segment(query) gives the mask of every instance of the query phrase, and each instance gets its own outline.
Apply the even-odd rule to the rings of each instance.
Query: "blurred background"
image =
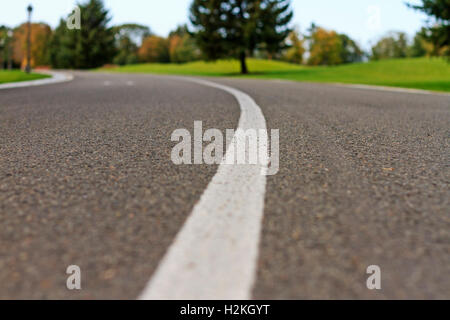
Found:
[[[301,72],[293,66],[330,66],[396,59],[406,59],[412,67],[408,70],[399,62],[395,66],[378,64],[377,68],[385,70],[398,67],[398,72],[405,73],[405,78],[389,82],[365,69],[361,71],[369,77],[380,79],[374,83],[394,85],[410,77],[414,70],[426,68],[440,79],[448,74],[438,75],[440,69],[448,70],[443,61],[431,63],[417,58],[448,57],[450,32],[449,20],[450,0],[348,0],[344,1],[322,0],[256,0],[252,1],[214,0],[177,0],[155,1],[133,0],[126,1],[112,0],[57,1],[47,0],[17,0],[8,2],[2,0],[0,16],[0,69],[26,68],[29,60],[31,68],[90,69],[102,67],[111,68],[144,64],[167,64],[166,68],[161,67],[129,68],[121,71],[142,72],[204,74],[218,74],[222,75],[239,73],[276,74],[279,79],[287,76],[287,69],[296,74],[295,79],[300,80],[350,82],[367,83],[368,79],[339,75]],[[81,9],[81,30],[67,28],[67,21],[73,18],[75,5]],[[176,68],[172,66],[201,61],[212,61],[229,60],[219,65]],[[240,2],[245,8],[247,16],[239,16],[224,11]],[[448,90],[448,83],[441,84],[435,89]],[[29,29],[27,22],[27,7],[31,8]],[[222,12],[207,12],[209,8],[221,8]],[[207,22],[210,17],[217,18],[217,24]],[[277,61],[287,63],[291,66],[269,63]],[[252,5],[260,8],[258,12],[252,13]],[[417,88],[416,84],[403,83],[402,85]],[[428,80],[422,77],[417,79],[417,83]]]

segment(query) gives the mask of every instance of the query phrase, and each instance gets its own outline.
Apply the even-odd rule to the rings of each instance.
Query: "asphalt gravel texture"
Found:
[[[232,129],[237,127],[240,110],[234,98],[226,92],[168,76],[108,74],[77,72],[73,82],[39,87],[0,90],[0,299],[136,299],[218,168],[210,165],[175,166],[170,159],[172,147],[171,134],[175,129],[185,128],[193,132],[194,120],[202,120],[204,128]],[[208,79],[234,87],[253,97],[263,111],[269,129],[280,129],[280,173],[268,177],[258,271],[253,294],[256,299],[450,299],[450,146],[450,95],[430,95],[369,90],[328,85],[266,80]],[[77,264],[82,269],[82,291],[69,291],[66,287],[66,267]],[[368,290],[366,268],[370,265],[381,266],[382,290]]]

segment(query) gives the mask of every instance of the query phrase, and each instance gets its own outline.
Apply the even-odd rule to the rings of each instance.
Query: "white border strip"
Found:
[[[155,273],[140,296],[140,300],[178,300],[182,299],[193,300],[250,300],[256,273],[260,235],[263,215],[266,183],[266,176],[262,174],[267,168],[261,165],[227,165],[222,163],[171,246],[159,265]],[[238,129],[266,129],[266,122],[261,110],[251,97],[241,91],[209,81],[189,78],[178,78],[223,90],[231,94],[238,100],[241,110]]]
[[[351,88],[362,89],[380,91],[398,92],[403,93],[408,93],[423,94],[427,95],[436,94],[444,94],[446,93],[434,92],[426,90],[417,89],[405,88],[396,87],[378,86],[371,85],[355,84],[338,84],[334,83],[335,86]]]
[[[24,81],[8,83],[0,84],[0,90],[3,89],[20,88],[45,85],[60,83],[72,81],[74,77],[72,74],[57,72],[49,71],[45,71],[39,72],[39,71],[35,73],[47,74],[52,76],[51,78],[35,80],[28,81]]]
[[[325,85],[338,87],[358,89],[380,91],[400,93],[419,94],[427,95],[450,96],[450,93],[417,89],[396,87],[384,86],[369,85],[361,84],[352,84],[329,82],[322,82],[300,81],[280,79],[266,79],[269,81],[280,83],[289,83],[293,84],[297,83],[303,83],[312,84]]]

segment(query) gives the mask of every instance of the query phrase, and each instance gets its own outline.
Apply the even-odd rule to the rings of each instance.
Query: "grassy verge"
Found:
[[[184,64],[140,64],[108,69],[99,69],[105,71],[131,73],[147,73],[181,75],[216,76],[241,77],[318,82],[377,85],[430,90],[450,92],[450,63],[438,58],[415,58],[413,59],[397,59],[374,62],[353,64],[329,67],[309,67],[274,61],[249,59],[248,63],[251,74],[243,76],[239,74],[239,62],[231,60],[225,60],[214,62],[196,62]]]
[[[0,70],[0,84],[3,83],[16,82],[34,80],[46,78],[51,77],[47,75],[38,74],[34,73],[28,74],[22,71],[16,70]]]

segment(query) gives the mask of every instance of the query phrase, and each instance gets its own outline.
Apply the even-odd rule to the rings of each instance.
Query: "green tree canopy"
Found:
[[[418,10],[422,11],[431,17],[429,22],[430,26],[428,28],[429,32],[425,34],[428,40],[432,42],[434,46],[442,51],[450,58],[450,0],[422,0],[422,5],[408,5],[411,7]]]
[[[259,48],[264,48],[269,54],[274,54],[285,48],[285,40],[291,30],[288,25],[293,16],[289,0],[194,0],[190,9],[190,20],[195,29],[194,33],[197,44],[207,60],[215,60],[221,58],[234,57],[239,58],[241,65],[241,73],[247,73],[246,57]]]
[[[5,67],[5,61],[7,61],[8,49],[8,43],[7,34],[8,28],[5,26],[1,25],[0,28],[0,69],[6,68]]]
[[[89,1],[79,5],[81,12],[81,30],[71,30],[67,28],[66,21],[61,20],[59,25],[55,31],[54,36],[51,42],[51,62],[53,67],[60,68],[73,68],[82,69],[95,68],[111,62],[115,54],[115,41],[113,29],[107,26],[110,20],[108,11],[104,7],[102,0],[89,0]]]
[[[131,64],[138,62],[138,50],[144,39],[152,34],[149,27],[137,24],[121,24],[123,25],[114,26],[113,30],[115,37],[117,54],[114,58],[113,62],[120,65]]]
[[[372,48],[371,60],[377,60],[395,58],[404,58],[408,56],[408,44],[407,35],[402,32],[390,32],[389,34],[378,41]]]
[[[198,60],[200,57],[200,52],[195,42],[195,40],[190,34],[186,25],[179,25],[174,31],[170,32],[169,37],[169,45],[170,61],[176,63],[183,63]]]
[[[339,36],[341,43],[341,51],[340,55],[341,57],[342,63],[348,63],[361,62],[363,58],[364,54],[363,50],[361,49],[355,41],[348,36],[344,34],[339,34]]]
[[[411,57],[420,57],[428,55],[430,56],[434,55],[438,55],[432,43],[428,41],[428,39],[427,35],[428,31],[426,28],[423,28],[417,32],[409,49],[409,51],[408,55]]]
[[[148,26],[146,26],[138,24],[129,23],[127,24],[123,24],[112,27],[112,29],[116,37],[126,37],[130,39],[136,44],[141,44],[143,39],[153,34]]]

